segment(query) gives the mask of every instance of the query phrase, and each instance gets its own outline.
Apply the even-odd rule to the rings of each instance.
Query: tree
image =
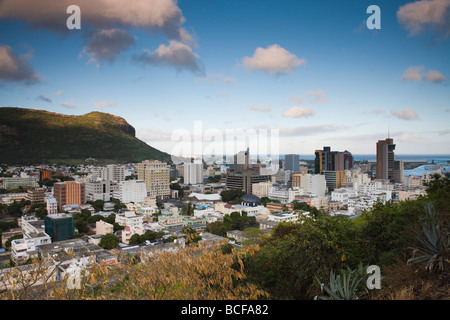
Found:
[[[97,200],[92,203],[93,208],[98,211],[103,210],[104,206],[104,201],[102,200]]]
[[[46,208],[40,207],[41,208],[37,208],[35,212],[37,218],[42,220],[48,213]]]
[[[88,225],[87,221],[82,219],[75,220],[75,224],[74,222],[75,227],[78,231],[80,233],[88,233],[89,231]]]
[[[245,239],[244,244],[248,245],[251,244],[255,244],[261,236],[265,234],[262,230],[258,228],[254,228],[250,227],[243,230]]]
[[[209,223],[206,227],[206,232],[207,232],[224,237],[226,236],[226,233],[227,231],[222,221],[216,221],[215,222]]]
[[[225,229],[225,233],[226,231],[237,230],[241,230],[241,231],[248,227],[252,227],[257,225],[256,218],[253,216],[248,216],[246,212],[242,212],[242,216],[239,212],[233,212],[228,215],[225,215],[223,219],[223,224]]]
[[[137,245],[141,243],[140,240],[140,235],[138,234],[134,234],[130,237],[129,244],[132,245]]]
[[[434,174],[429,182],[423,184],[427,187],[426,191],[427,193],[427,197],[433,204],[434,210],[436,214],[448,214],[448,208],[450,208],[450,178],[447,176],[442,176],[438,174]]]
[[[220,194],[221,197],[224,202],[239,202],[239,199],[245,194],[242,190],[238,189],[232,189],[228,190],[223,190]]]
[[[274,228],[269,238],[263,240],[260,252],[246,261],[247,276],[249,280],[263,288],[275,299],[311,299],[314,295],[316,288],[315,278],[323,279],[328,278],[331,269],[338,270],[346,266],[353,268],[365,260],[365,247],[360,239],[358,231],[351,220],[345,217],[336,217],[324,216],[316,219],[305,217],[300,217],[300,223],[281,223]]]
[[[87,223],[91,224],[92,223],[96,223],[96,222],[101,220],[105,221],[106,220],[102,215],[96,214],[98,215],[92,215],[87,219]]]
[[[147,232],[144,234],[140,235],[139,240],[140,243],[142,243],[148,240],[149,241],[154,241],[157,239],[161,239],[164,234],[164,232],[159,232],[149,231],[151,232]]]
[[[113,249],[118,247],[119,243],[119,239],[113,234],[106,234],[106,235],[102,237],[98,245],[105,249]]]

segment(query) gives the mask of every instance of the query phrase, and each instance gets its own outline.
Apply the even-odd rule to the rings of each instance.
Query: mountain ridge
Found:
[[[0,111],[0,162],[10,164],[24,165],[29,164],[58,163],[81,163],[90,158],[96,158],[98,162],[119,163],[139,162],[148,159],[170,161],[170,155],[155,148],[136,138],[136,130],[123,118],[112,114],[95,111],[82,115],[67,115],[44,110],[12,107],[2,107]]]

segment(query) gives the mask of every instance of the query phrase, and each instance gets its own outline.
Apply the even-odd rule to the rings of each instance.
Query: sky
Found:
[[[391,1],[383,0],[307,1],[285,0],[96,0],[2,0],[0,4],[0,106],[38,109],[70,115],[80,115],[95,111],[107,112],[122,117],[136,129],[136,136],[155,148],[173,154],[179,152],[181,137],[194,141],[196,131],[204,134],[200,152],[232,150],[204,140],[213,133],[212,141],[225,140],[226,134],[243,132],[245,136],[257,137],[260,146],[269,140],[274,142],[267,150],[287,154],[313,155],[315,150],[328,146],[337,151],[347,150],[355,154],[376,154],[376,141],[391,137],[396,145],[396,154],[450,154],[450,0]],[[75,11],[66,11],[71,4],[80,8],[80,29],[69,29],[68,24],[78,21]],[[376,5],[380,11],[366,11],[370,5]],[[380,29],[368,29],[374,22],[379,22]],[[244,148],[235,143],[236,152]]]

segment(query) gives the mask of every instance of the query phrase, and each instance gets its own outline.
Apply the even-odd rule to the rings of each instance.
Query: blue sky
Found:
[[[348,150],[355,154],[374,154],[377,140],[386,138],[389,130],[397,145],[396,154],[450,154],[450,92],[449,88],[450,66],[450,0],[379,1],[209,0],[152,0],[129,2],[114,0],[99,0],[94,4],[86,0],[41,0],[38,8],[32,0],[4,0],[0,5],[0,107],[12,106],[41,109],[66,114],[79,115],[94,111],[103,111],[123,117],[136,128],[138,138],[161,150],[171,153],[174,147],[172,132],[183,129],[193,133],[195,121],[202,121],[202,129],[215,129],[225,133],[226,129],[275,129],[279,131],[279,153],[313,154],[315,150],[329,145],[334,150]],[[64,11],[70,3],[78,5],[81,11],[81,30],[67,30],[66,20],[70,15]],[[369,30],[366,25],[368,5],[378,5],[381,11],[381,30]]]

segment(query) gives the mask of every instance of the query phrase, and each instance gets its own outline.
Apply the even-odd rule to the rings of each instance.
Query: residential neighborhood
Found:
[[[252,163],[249,149],[236,154],[234,163],[220,163],[211,165],[186,163],[175,165],[156,160],[147,160],[139,163],[101,165],[2,167],[0,203],[1,207],[1,222],[12,226],[2,232],[2,250],[0,263],[3,269],[25,265],[44,252],[51,257],[62,252],[64,247],[80,247],[84,250],[73,250],[74,256],[58,263],[58,279],[64,278],[65,272],[86,268],[94,262],[112,264],[117,263],[118,252],[155,251],[170,250],[185,243],[186,230],[194,230],[201,239],[230,243],[237,248],[257,241],[258,235],[247,231],[257,229],[259,236],[268,235],[277,224],[285,222],[301,222],[303,217],[313,218],[320,215],[356,217],[376,204],[416,199],[425,194],[425,183],[439,170],[419,176],[396,175],[398,181],[389,176],[374,176],[367,166],[354,163],[351,153],[346,150],[347,166],[331,166],[321,159],[326,158],[323,150],[316,151],[315,163],[300,161],[298,155],[287,155],[285,160],[274,163]],[[242,217],[244,223],[229,223],[227,228],[217,228],[237,217]],[[329,157],[339,157],[339,153],[331,153],[326,149]],[[186,173],[195,179],[184,179]]]

